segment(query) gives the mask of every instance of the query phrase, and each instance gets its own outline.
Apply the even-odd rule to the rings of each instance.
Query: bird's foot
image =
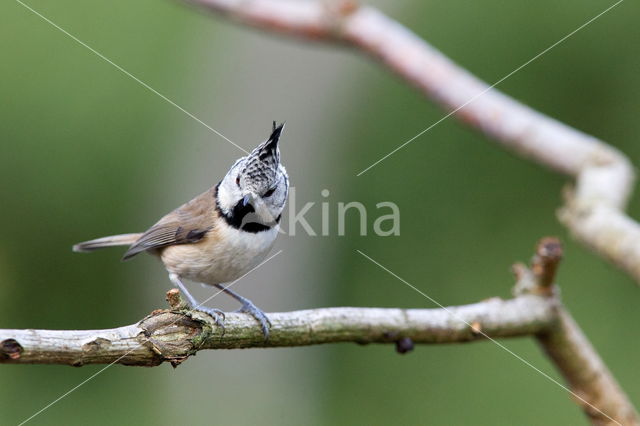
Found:
[[[241,308],[234,312],[247,313],[254,317],[259,323],[263,334],[266,342],[269,338],[269,330],[271,326],[271,322],[264,312],[258,308],[251,302],[245,299],[243,303]]]
[[[203,306],[197,306],[192,309],[202,312],[207,314],[211,316],[214,320],[217,326],[221,328],[224,333],[225,325],[224,327],[225,314],[221,309],[211,308]]]

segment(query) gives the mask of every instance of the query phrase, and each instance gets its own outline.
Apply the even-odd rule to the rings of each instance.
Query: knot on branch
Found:
[[[540,240],[537,246],[536,251],[531,264],[531,269],[538,285],[545,288],[548,288],[553,285],[558,267],[563,255],[562,245],[559,239],[555,237],[545,237]]]
[[[96,339],[82,345],[82,351],[88,354],[90,353],[94,353],[99,351],[110,345],[111,345],[111,340],[101,337],[97,337]]]
[[[405,354],[414,350],[414,342],[410,337],[402,336],[396,331],[388,331],[383,333],[383,337],[394,343],[396,352],[400,354]],[[360,344],[367,344],[370,342],[361,341],[363,342],[357,342]]]
[[[527,293],[548,296],[553,296],[555,289],[555,279],[558,267],[563,255],[562,245],[559,239],[555,237],[543,237],[537,244],[535,253],[532,259],[529,267],[521,263],[514,264],[512,269],[516,278],[516,284],[514,290],[514,294],[523,294]]]
[[[12,338],[3,340],[0,344],[0,358],[15,360],[19,359],[23,351],[23,347],[19,342]]]
[[[140,344],[152,350],[156,357],[158,365],[166,360],[175,368],[200,349],[203,343],[215,334],[215,326],[207,319],[206,315],[196,311],[186,310],[189,306],[181,299],[178,289],[172,289],[167,292],[166,298],[171,308],[170,310],[156,310],[139,322],[139,326],[143,331],[138,337]]]
[[[174,310],[183,310],[189,308],[188,304],[183,300],[178,289],[177,288],[173,288],[166,293],[166,300],[169,304],[170,308]]]

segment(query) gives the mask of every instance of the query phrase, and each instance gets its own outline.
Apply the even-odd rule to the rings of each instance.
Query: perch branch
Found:
[[[462,121],[479,130],[517,154],[575,179],[575,187],[566,192],[566,202],[558,214],[560,221],[568,227],[576,238],[597,253],[630,274],[636,281],[640,282],[640,225],[625,214],[624,210],[633,185],[634,173],[628,158],[608,144],[533,110],[490,86],[459,66],[405,27],[371,7],[359,6],[355,0],[342,0],[330,2],[287,0],[186,0],[192,3],[220,13],[234,21],[265,30],[310,40],[335,42],[352,46],[377,60]]]
[[[520,264],[514,267],[517,280],[514,297],[508,300],[493,298],[474,304],[437,309],[357,308],[329,308],[268,314],[272,324],[269,341],[265,341],[262,331],[250,315],[238,313],[227,313],[224,330],[218,327],[209,315],[187,309],[176,288],[166,294],[171,309],[155,311],[136,324],[105,330],[0,330],[0,364],[62,364],[76,366],[113,363],[135,366],[155,366],[167,361],[175,367],[199,350],[265,347],[289,347],[341,342],[370,343],[395,343],[397,352],[404,353],[412,349],[414,343],[428,344],[465,342],[510,337],[535,336],[568,383],[577,401],[595,425],[613,424],[640,425],[636,411],[596,352],[560,302],[555,286],[555,274],[562,255],[561,243],[555,238],[544,238],[539,243],[530,268]]]
[[[300,346],[339,342],[374,343],[393,343],[407,337],[415,343],[447,343],[475,341],[485,339],[478,331],[495,338],[531,335],[545,330],[556,321],[555,300],[534,295],[523,295],[509,300],[491,299],[475,304],[445,309],[394,309],[372,308],[329,308],[268,314],[272,324],[270,338],[267,342],[254,319],[246,314],[230,313],[226,314],[224,335],[207,314],[186,310],[158,310],[136,324],[108,330],[0,330],[0,363],[13,364],[64,364],[76,366],[100,363],[118,363],[126,365],[155,366],[165,361],[180,362],[200,349],[223,349]]]

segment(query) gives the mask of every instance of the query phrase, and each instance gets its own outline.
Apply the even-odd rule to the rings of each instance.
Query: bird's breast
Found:
[[[207,284],[228,283],[239,278],[256,266],[264,259],[274,244],[279,229],[278,225],[263,232],[254,233],[246,232],[221,223],[206,235],[204,239],[194,244],[177,245],[166,247],[161,254],[161,259],[169,272],[190,280]]]

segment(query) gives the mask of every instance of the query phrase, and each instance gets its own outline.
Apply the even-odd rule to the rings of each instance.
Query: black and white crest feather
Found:
[[[278,144],[282,131],[284,127],[284,123],[277,126],[274,120],[272,132],[268,139],[253,150],[246,158],[245,164],[240,174],[245,177],[248,185],[258,187],[269,186],[276,181],[278,170],[280,163],[280,154]]]

